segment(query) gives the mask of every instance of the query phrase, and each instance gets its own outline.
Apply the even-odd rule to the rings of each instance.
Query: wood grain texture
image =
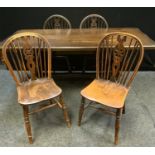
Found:
[[[28,31],[37,32],[41,34],[46,37],[51,44],[50,47],[54,50],[59,50],[64,49],[69,50],[67,49],[76,50],[93,50],[97,49],[98,45],[100,41],[107,33],[116,32],[125,32],[133,34],[139,38],[141,39],[142,43],[144,48],[147,49],[155,48],[155,41],[152,40],[147,34],[143,33],[140,29],[136,28],[109,28],[107,32],[105,33],[104,29],[86,29],[78,30],[80,29],[62,30],[22,30],[17,32],[24,32]]]
[[[27,132],[29,143],[32,144],[33,142],[32,135],[31,126],[29,118],[29,113],[28,115],[29,111],[29,107],[26,105],[21,106],[23,107],[23,112],[24,118],[25,128]]]
[[[115,126],[115,137],[114,144],[118,144],[119,134],[120,122],[123,110],[125,107],[124,103],[128,93],[131,84],[137,73],[144,56],[144,49],[141,41],[139,38],[132,34],[121,32],[114,32],[108,34],[101,40],[97,49],[96,58],[96,79],[81,91],[82,99],[85,98],[90,102],[85,106],[82,100],[79,113],[79,126],[81,125],[81,121],[84,110],[88,107],[93,107],[100,110],[103,109],[103,111],[112,115],[116,117]],[[104,108],[98,108],[91,104],[95,103],[100,104]],[[110,110],[110,109],[115,110],[115,112]]]
[[[18,100],[19,103],[22,104],[26,105],[31,104],[35,104],[33,103],[39,102],[53,98],[59,96],[62,92],[62,91],[56,84],[53,79],[47,80],[49,79],[37,79],[37,80],[26,82],[22,85],[21,86],[17,86]]]
[[[41,34],[45,37],[47,38],[47,39],[50,43],[50,48],[55,51],[62,51],[67,50],[65,51],[74,53],[76,51],[81,52],[79,51],[83,50],[82,52],[86,53],[91,50],[91,51],[95,51],[97,48],[100,41],[107,33],[119,31],[117,32],[127,32],[133,34],[139,38],[140,38],[143,44],[143,47],[146,49],[155,49],[155,41],[152,40],[147,34],[143,33],[140,29],[136,28],[109,28],[107,32],[105,33],[104,29],[73,29],[69,30],[59,29],[48,30],[38,29],[30,29],[20,30],[15,33],[26,32],[35,32]],[[0,43],[0,49],[2,49],[2,45],[4,42],[4,41]]]
[[[116,83],[104,80],[97,80],[97,79],[92,82],[85,88],[81,91],[81,95],[86,98],[88,99],[102,104],[108,106],[115,108],[119,108],[123,107],[125,99],[128,93],[128,89],[123,86],[120,85]]]
[[[67,111],[66,106],[61,97],[62,91],[56,84],[52,78],[52,52],[50,48],[49,43],[46,38],[39,34],[31,32],[26,32],[24,33],[19,33],[14,35],[7,39],[3,46],[3,58],[12,76],[16,83],[18,96],[18,102],[22,105],[24,114],[24,118],[26,130],[28,135],[29,143],[32,143],[32,138],[31,127],[29,119],[29,115],[56,106],[60,108],[65,114],[65,119],[69,127],[71,126]],[[44,100],[49,101],[49,104],[45,104],[43,101],[41,108],[38,104],[38,108],[33,110],[29,112],[29,106],[32,104],[36,104]]]

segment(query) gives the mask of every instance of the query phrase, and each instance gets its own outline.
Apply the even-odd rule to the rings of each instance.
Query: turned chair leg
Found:
[[[84,74],[86,71],[87,58],[84,54],[83,60],[83,64],[82,73]]]
[[[64,57],[66,61],[69,73],[72,73],[71,65],[68,57],[66,56],[64,56]]]
[[[123,107],[123,112],[121,113],[125,114],[125,103]]]
[[[117,109],[116,115],[115,128],[115,139],[114,144],[117,145],[118,143],[119,135],[120,123],[122,112],[122,107],[121,109]]]
[[[68,127],[70,128],[71,126],[71,122],[69,118],[67,108],[65,104],[64,103],[62,95],[60,95],[60,103],[61,103],[64,115],[64,118],[66,122]]]
[[[78,126],[81,126],[82,117],[84,112],[84,108],[85,98],[83,97],[82,96],[81,103],[79,111],[79,115]]]
[[[28,112],[29,114],[29,109],[27,105],[25,105],[23,106],[23,110],[24,120],[25,126],[27,133],[30,145],[31,144],[33,143],[32,137],[31,126],[29,119],[29,115]]]

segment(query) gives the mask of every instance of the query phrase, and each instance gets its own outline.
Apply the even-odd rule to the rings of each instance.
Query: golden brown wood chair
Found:
[[[16,83],[17,88],[18,100],[23,109],[25,125],[28,135],[29,143],[33,142],[32,138],[31,127],[29,119],[29,115],[53,107],[58,107],[63,110],[66,123],[70,128],[70,122],[67,111],[66,107],[63,100],[61,88],[57,86],[52,77],[52,52],[49,47],[50,47],[49,43],[44,37],[39,34],[29,32],[23,33],[16,34],[7,39],[3,46],[2,54],[5,62],[12,76]],[[31,111],[29,111],[30,105],[38,104],[37,108],[33,107]]]
[[[65,17],[61,15],[55,14],[53,15],[52,15],[46,19],[43,25],[43,29],[71,29],[72,26],[71,25],[70,21]],[[70,74],[72,71],[71,66],[68,56],[64,55],[54,55],[54,57],[55,59],[64,60],[67,65],[68,71]]]
[[[97,108],[95,104],[105,107],[103,108],[98,108],[102,111],[112,115],[116,117],[115,126],[115,138],[114,143],[118,145],[118,137],[121,117],[123,110],[125,114],[125,105],[124,103],[128,93],[131,84],[139,68],[143,58],[144,53],[144,49],[142,44],[140,40],[135,36],[131,34],[118,32],[114,32],[106,35],[99,44],[96,55],[96,79],[81,91],[82,98],[81,103],[79,114],[79,120],[78,124],[80,127],[83,113],[84,113],[84,109],[88,107],[88,106],[92,107]],[[88,99],[89,103],[85,104],[85,99]]]
[[[104,31],[107,32],[109,27],[107,20],[102,16],[98,14],[91,14],[83,18],[80,24],[80,29],[89,28],[87,29],[93,28],[102,29],[106,30]],[[83,66],[82,72],[85,73],[86,71],[88,60],[91,59],[90,62],[92,62],[92,59],[86,55],[84,55]]]

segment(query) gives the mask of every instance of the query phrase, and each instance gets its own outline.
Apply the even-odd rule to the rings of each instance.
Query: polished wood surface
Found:
[[[129,88],[138,70],[143,59],[144,53],[144,49],[141,40],[137,37],[136,36],[129,33],[119,32],[113,32],[113,33],[106,35],[100,43],[97,50],[96,57],[96,77],[97,79],[101,79],[113,81],[117,83],[118,84],[122,85],[127,88]],[[132,73],[130,72],[133,71]]]
[[[122,108],[124,106],[124,102],[128,93],[128,89],[127,88],[116,83],[104,80],[98,80],[96,79],[89,85],[81,91],[81,95],[85,97],[90,100],[92,100],[94,101],[102,104],[108,106],[115,108]]]
[[[59,96],[62,92],[62,91],[56,84],[53,79],[47,80],[49,79],[37,79],[39,80],[29,81],[24,83],[24,85],[21,85],[17,87],[18,99],[18,103],[26,105],[31,104],[38,102],[40,102],[49,99]]]
[[[74,53],[76,51],[80,52],[84,53],[89,51],[91,50],[95,52],[101,39],[108,33],[117,31],[122,32],[127,32],[133,34],[139,38],[140,38],[143,44],[143,47],[146,49],[155,49],[155,41],[152,40],[147,34],[143,33],[140,29],[136,28],[109,28],[106,34],[104,29],[77,29],[65,30],[57,29],[52,30],[34,29],[30,29],[20,30],[15,33],[24,32],[35,32],[41,34],[45,37],[47,38],[50,43],[50,48],[55,51],[62,51],[67,50],[65,51],[70,52]],[[4,41],[0,43],[0,49],[2,49],[2,45]]]
[[[29,31],[35,32],[39,33],[46,37],[51,44],[51,48],[54,50],[64,49],[69,50],[67,49],[76,50],[84,50],[88,49],[88,50],[92,49],[92,50],[96,49],[100,41],[103,37],[106,34],[104,29],[86,29],[82,30],[76,29],[73,29],[69,30],[31,30]],[[125,32],[133,34],[139,38],[140,38],[143,44],[143,46],[145,49],[155,48],[155,42],[139,29],[137,28],[109,28],[107,32],[108,33],[117,31],[120,32]],[[17,31],[20,32],[28,31],[30,30],[20,30],[22,31]]]
[[[81,91],[82,100],[79,112],[79,119],[78,123],[81,125],[82,116],[85,110],[88,106],[95,107],[91,104],[97,103],[104,107],[99,109],[108,112],[113,115],[116,119],[115,124],[115,138],[114,143],[118,145],[118,138],[120,125],[120,121],[122,113],[125,109],[124,103],[128,93],[131,84],[137,73],[144,56],[144,49],[141,40],[136,36],[129,33],[119,32],[114,32],[104,36],[102,40],[101,40],[97,49],[96,58],[96,79]],[[115,112],[104,109],[105,106],[111,109],[115,110]],[[88,101],[87,106],[85,103],[86,98]]]
[[[23,108],[23,111],[25,123],[25,127],[28,135],[29,143],[33,143],[31,129],[31,125],[29,119],[29,115],[43,110],[57,106],[63,111],[65,120],[68,127],[70,127],[70,120],[68,116],[67,109],[62,97],[62,90],[56,84],[52,78],[52,51],[50,48],[49,42],[46,38],[39,34],[31,32],[24,33],[19,33],[14,35],[7,39],[3,46],[3,51],[2,49],[3,57],[4,61],[8,68],[12,76],[16,83],[17,87],[18,101]],[[37,109],[33,109],[30,113],[29,108],[30,105],[39,103],[42,101],[48,101],[48,104],[43,102],[40,108],[40,103]]]

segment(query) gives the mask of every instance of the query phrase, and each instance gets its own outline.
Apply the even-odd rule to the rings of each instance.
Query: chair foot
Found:
[[[79,111],[79,115],[78,126],[81,126],[82,117],[84,112],[84,104],[85,100],[84,97],[82,97],[81,102],[81,103]]]
[[[64,116],[65,120],[68,127],[69,129],[71,126],[71,122],[69,118],[67,108],[65,107],[63,108]]]
[[[71,127],[71,123],[68,113],[66,106],[64,103],[62,95],[60,95],[60,103],[61,103],[64,116],[64,118],[69,129]]]
[[[116,115],[115,128],[115,139],[114,144],[117,145],[118,143],[119,137],[120,123],[122,113],[122,109],[117,109]]]
[[[119,131],[120,125],[120,121],[116,119],[115,126],[115,139],[114,144],[117,145],[118,143]]]
[[[29,119],[29,113],[28,115],[29,111],[28,106],[25,106],[24,104],[23,109],[24,119],[25,127],[27,132],[29,143],[32,144],[33,142],[31,129],[31,125]]]

